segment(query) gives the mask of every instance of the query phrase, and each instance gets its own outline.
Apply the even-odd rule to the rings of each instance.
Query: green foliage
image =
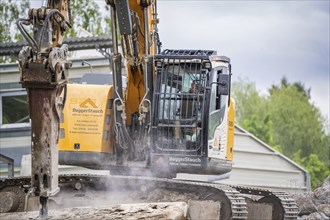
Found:
[[[238,81],[233,83],[232,95],[236,101],[236,121],[237,123],[263,141],[271,145],[273,142],[271,134],[271,122],[269,116],[268,110],[269,106],[266,97],[259,96],[254,83],[250,82],[246,82],[240,78]]]
[[[70,3],[72,23],[73,23],[73,27],[65,32],[65,37],[76,37],[78,34],[78,27],[82,28],[93,35],[101,35],[105,33],[105,32],[109,33],[110,25],[111,21],[108,14],[104,19],[102,16],[100,9],[98,5],[95,1],[91,0],[71,0]],[[22,37],[16,25],[16,19],[21,18],[27,17],[27,11],[30,7],[29,0],[22,0],[18,1],[10,0],[0,0],[0,21],[1,19],[0,28],[0,43],[22,41]],[[17,58],[11,57],[0,57],[0,63],[9,62],[15,62]],[[104,1],[104,4],[108,13],[109,8]],[[105,24],[105,28],[102,28],[102,24]]]
[[[320,111],[313,105],[309,103],[309,98],[303,93],[299,91],[295,85],[291,85],[287,87],[283,87],[279,90],[272,92],[269,102],[270,104],[270,112],[273,130],[273,136],[275,143],[281,146],[284,154],[290,157],[292,157],[294,153],[301,149],[301,156],[306,157],[315,152],[318,152],[319,158],[324,162],[328,157],[329,149],[327,146],[326,136],[323,130],[323,124],[322,124]]]
[[[313,189],[314,189],[320,186],[323,182],[326,177],[330,174],[330,170],[329,169],[324,162],[320,161],[317,154],[313,153],[308,157],[302,157],[301,154],[301,150],[299,150],[293,155],[293,160],[299,164],[304,167],[309,171],[311,179],[311,185]]]
[[[311,176],[311,180],[312,188],[314,189],[322,184],[324,180],[330,173],[329,169],[328,168],[324,163],[320,161],[317,154],[311,154],[309,157],[305,166],[306,168],[309,172]]]
[[[237,123],[250,132],[265,142],[307,169],[310,173],[313,187],[316,187],[329,173],[329,161],[330,135],[326,133],[325,126],[326,123],[322,117],[319,109],[310,102],[310,93],[311,89],[306,89],[301,82],[289,83],[286,78],[282,78],[280,85],[272,85],[268,97],[259,95],[254,84],[248,81],[239,80],[238,82],[233,83],[233,96],[236,100]]]
[[[16,20],[21,17],[23,17],[27,14],[27,10],[29,7],[29,0],[21,0],[19,4],[16,4],[16,1],[10,0],[0,0],[0,21],[1,19],[0,26],[0,43],[4,43],[16,41],[20,41],[23,39],[22,38],[16,26]],[[14,58],[8,57],[0,57],[0,63],[10,62],[14,62],[15,60]]]
[[[247,130],[266,143],[270,144],[268,145],[273,145],[273,139],[271,135],[272,129],[271,122],[269,118],[269,114],[267,114],[265,118],[262,118],[258,117],[258,115],[253,114],[252,116],[244,120],[242,124],[242,127],[246,128]]]
[[[21,37],[16,27],[16,20],[21,17],[21,16],[26,14],[27,10],[29,7],[29,0],[20,0],[20,4],[16,4],[16,1],[10,0],[0,0],[0,12],[1,10],[0,17],[1,21],[0,26],[0,42],[2,43],[9,42],[13,40],[21,40]]]
[[[72,28],[65,32],[65,36],[68,37],[76,37],[78,33],[78,27],[80,27],[84,29],[90,33],[94,35],[100,35],[103,33],[102,28],[101,21],[102,23],[102,17],[99,8],[98,4],[91,0],[72,0],[70,1],[71,5],[71,16],[73,24],[73,28]]]
[[[104,34],[111,34],[111,25],[112,21],[111,23],[110,12],[110,6],[108,5],[105,6],[106,12],[106,16],[104,18],[105,26],[104,30]]]
[[[304,95],[304,96],[308,98],[308,100],[312,97],[310,96],[311,88],[307,89],[305,87],[301,82],[295,82],[292,84],[288,83],[288,81],[285,76],[281,80],[281,84],[280,86],[276,85],[272,85],[271,89],[269,90],[270,94],[272,94],[276,91],[278,91],[283,88],[292,87],[292,86],[296,88],[299,92],[300,93]]]

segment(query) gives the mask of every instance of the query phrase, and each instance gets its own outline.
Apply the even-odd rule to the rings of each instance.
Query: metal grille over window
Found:
[[[156,64],[157,68],[157,87],[154,94],[154,111],[155,117],[153,125],[153,134],[157,151],[186,155],[200,155],[203,136],[201,131],[204,125],[202,118],[204,110],[205,92],[208,70],[203,67],[203,59],[198,59],[165,58],[157,60]]]

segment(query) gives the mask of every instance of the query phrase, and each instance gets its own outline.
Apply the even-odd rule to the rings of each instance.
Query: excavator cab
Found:
[[[230,65],[229,58],[217,56],[216,51],[188,50],[166,50],[161,54],[156,56],[155,64],[156,68],[156,76],[153,99],[152,136],[152,169],[156,169],[155,172],[159,173],[159,170],[170,173],[184,172],[187,173],[198,173],[218,175],[231,171],[230,152],[233,146],[229,146],[229,139],[234,137],[227,137],[227,131],[229,123],[228,113],[230,109]]]

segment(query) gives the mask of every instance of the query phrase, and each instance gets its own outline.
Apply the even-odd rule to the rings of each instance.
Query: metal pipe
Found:
[[[111,5],[111,9],[110,13],[111,17],[111,26],[112,38],[113,48],[112,46],[113,52],[113,54],[118,54],[118,43],[117,34],[116,29],[117,31],[117,25],[116,23],[117,21],[115,9],[115,8],[116,7]]]
[[[144,32],[145,44],[145,55],[149,55],[150,54],[149,41],[149,32],[148,15],[148,7],[144,7],[144,30],[145,34]]]

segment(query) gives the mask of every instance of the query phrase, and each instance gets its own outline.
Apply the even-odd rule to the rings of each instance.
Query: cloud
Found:
[[[255,81],[257,86],[262,90],[274,83],[278,83],[284,75],[291,81],[301,81],[308,87],[312,87],[312,98],[316,105],[320,107],[324,115],[329,115],[329,58],[329,1],[324,1],[158,1],[160,22],[159,29],[164,48],[199,49],[214,49],[231,58],[234,74],[249,77],[251,81]]]
[[[252,81],[256,82],[257,88],[261,91],[265,91],[272,84],[277,84],[284,75],[291,81],[300,81],[312,89],[311,95],[314,102],[321,110],[323,115],[329,116],[329,74],[330,64],[329,46],[330,6],[329,1],[178,1],[158,0],[158,12],[160,20],[159,29],[161,39],[163,43],[163,49],[173,48],[180,49],[211,49],[219,51],[219,53],[230,57],[232,61],[234,80],[239,76],[247,76]],[[42,0],[32,0],[32,4],[40,6]],[[102,7],[106,3],[102,0],[96,2]]]

